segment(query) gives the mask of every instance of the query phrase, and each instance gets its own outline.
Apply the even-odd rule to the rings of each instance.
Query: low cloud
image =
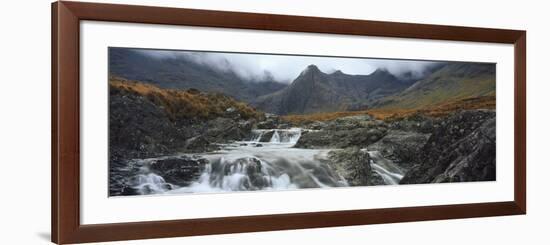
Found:
[[[381,59],[359,58],[320,57],[308,56],[280,55],[227,53],[184,51],[146,50],[138,50],[142,53],[158,59],[179,58],[184,58],[199,64],[204,64],[221,71],[231,71],[244,79],[252,81],[257,81],[271,79],[282,82],[290,82],[296,78],[308,65],[315,64],[322,72],[329,73],[339,70],[347,74],[358,75],[367,75],[378,69],[385,69],[397,76],[421,77],[426,70],[438,63],[431,61],[399,60]]]

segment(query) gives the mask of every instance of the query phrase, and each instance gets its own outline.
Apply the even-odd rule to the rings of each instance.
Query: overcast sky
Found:
[[[259,80],[266,76],[266,73],[271,73],[275,80],[279,81],[290,82],[296,78],[308,65],[313,64],[317,66],[320,70],[326,73],[330,73],[339,70],[347,74],[360,74],[367,75],[379,68],[386,69],[396,76],[410,71],[417,75],[421,75],[424,70],[435,63],[426,61],[393,60],[383,59],[347,58],[322,57],[284,55],[247,54],[239,53],[225,53],[203,52],[179,51],[151,50],[139,50],[143,53],[161,59],[179,57],[190,59],[198,63],[209,65],[221,70],[233,70],[235,73],[243,78],[251,80]]]

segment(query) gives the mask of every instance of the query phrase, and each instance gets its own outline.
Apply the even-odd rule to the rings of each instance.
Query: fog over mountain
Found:
[[[423,76],[426,70],[438,64],[438,62],[409,60],[394,60],[382,59],[323,57],[311,56],[283,55],[232,53],[200,52],[188,51],[157,50],[142,49],[137,51],[157,59],[167,59],[184,58],[201,65],[206,65],[224,72],[233,72],[243,79],[250,81],[275,80],[281,82],[289,83],[299,76],[303,69],[309,65],[314,64],[324,73],[332,73],[339,70],[346,74],[357,75],[368,75],[378,69],[386,70],[398,77],[402,76],[408,78],[419,78]]]

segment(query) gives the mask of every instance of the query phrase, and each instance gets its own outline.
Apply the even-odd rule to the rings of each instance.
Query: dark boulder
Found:
[[[208,121],[207,126],[207,131],[204,133],[208,140],[213,142],[224,143],[237,140],[241,140],[251,136],[250,133],[252,126],[250,123],[237,121],[230,118],[225,118],[219,117],[212,120]]]

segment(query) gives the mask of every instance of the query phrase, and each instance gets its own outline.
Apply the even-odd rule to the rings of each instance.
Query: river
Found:
[[[224,145],[221,150],[209,153],[185,154],[189,156],[198,157],[209,160],[199,178],[188,186],[180,187],[167,182],[160,176],[148,171],[147,165],[155,162],[159,158],[144,159],[135,161],[141,168],[139,174],[134,177],[133,187],[143,194],[169,194],[225,192],[262,190],[287,190],[309,188],[345,187],[349,185],[345,179],[338,175],[325,160],[332,149],[302,149],[293,147],[299,139],[304,130],[298,128],[276,129],[253,130],[253,138]],[[387,185],[396,185],[403,176],[402,170],[392,161],[383,157],[378,151],[368,151],[368,149],[361,149],[367,151],[371,159],[370,163],[372,170],[379,174]],[[266,138],[266,133],[272,136]]]

